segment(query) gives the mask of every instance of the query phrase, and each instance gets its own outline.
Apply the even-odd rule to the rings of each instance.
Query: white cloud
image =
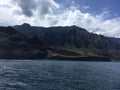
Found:
[[[82,9],[89,9],[91,7],[89,6],[82,6]]]
[[[109,15],[109,11],[105,9],[101,14],[97,15],[93,15],[89,13],[85,13],[81,12],[81,10],[74,6],[72,6],[67,9],[62,10],[62,13],[56,13],[56,12],[61,10],[59,4],[58,4],[53,0],[34,0],[34,5],[35,3],[36,7],[30,6],[28,8],[28,5],[26,10],[29,12],[26,14],[24,9],[28,2],[21,2],[20,6],[19,3],[14,3],[15,2],[14,0],[5,0],[1,3],[0,1],[0,13],[1,11],[0,23],[2,23],[8,25],[12,25],[25,23],[29,23],[32,25],[39,26],[43,26],[47,27],[52,26],[67,26],[76,25],[80,27],[86,28],[88,31],[96,33],[106,35],[104,36],[109,36],[120,37],[120,17],[110,19],[108,18],[110,14]],[[87,9],[89,8],[91,8],[87,6],[83,7]],[[33,4],[31,0],[31,5]],[[23,5],[21,7],[21,4],[25,4]],[[14,2],[10,2],[13,1],[14,1]],[[29,15],[30,13],[30,17]]]

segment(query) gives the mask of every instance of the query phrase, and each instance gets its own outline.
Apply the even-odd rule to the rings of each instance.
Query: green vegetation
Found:
[[[22,34],[15,30],[11,27],[0,27],[0,58],[3,59],[30,59],[34,58],[34,59],[46,57],[47,55],[47,53],[45,49],[46,47],[41,45],[41,43],[34,40],[35,39],[30,39]]]
[[[107,57],[111,59],[113,59],[120,60],[120,39],[118,38],[116,38],[106,37],[102,35],[98,35],[96,34],[90,33],[86,30],[82,28],[75,26],[57,27],[48,27],[50,28],[38,27],[31,26],[28,24],[24,24],[22,25],[14,26],[15,29],[27,36],[31,38],[35,36],[39,38],[38,39],[46,44],[46,45],[51,47],[55,49],[55,50],[52,51],[53,55],[60,54],[58,55],[63,55],[63,54],[67,56],[82,56],[86,57],[90,56],[103,57]],[[63,53],[63,51],[66,52],[68,53]],[[74,52],[76,54],[73,54]],[[49,51],[48,54],[50,53]],[[72,54],[70,54],[71,52]]]

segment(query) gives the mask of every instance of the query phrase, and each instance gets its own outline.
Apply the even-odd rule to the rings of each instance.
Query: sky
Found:
[[[90,32],[104,35],[110,37],[120,37],[120,0],[0,0],[0,26],[8,26],[19,25],[24,23],[28,23],[34,26],[42,26],[46,27],[57,26],[70,26],[75,25],[86,29]]]

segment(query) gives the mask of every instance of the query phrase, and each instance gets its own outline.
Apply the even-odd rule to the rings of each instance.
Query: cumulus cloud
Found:
[[[82,6],[83,9],[89,9],[91,7],[89,6]]]
[[[80,10],[83,8],[86,9],[91,8],[87,6],[83,6],[81,9],[75,6],[75,4],[65,9],[64,10],[60,8],[60,5],[53,0],[5,0],[1,3],[0,4],[0,11],[2,15],[1,15],[2,17],[0,19],[0,23],[4,23],[7,25],[12,25],[26,23],[30,23],[31,25],[40,26],[50,27],[51,26],[67,26],[76,25],[80,27],[86,28],[89,32],[93,32],[98,34],[102,34],[106,36],[109,36],[120,37],[120,17],[112,18],[108,18],[110,14],[108,10],[109,9],[104,9],[102,13],[98,15],[93,15],[89,13],[84,13]]]
[[[45,22],[47,23],[46,25],[43,21],[41,24],[41,25],[46,26],[67,26],[76,25],[80,27],[86,28],[89,32],[91,32],[99,34],[104,34],[102,35],[113,37],[113,36],[116,37],[120,37],[120,17],[109,19],[107,19],[107,17],[109,14],[109,12],[107,11],[103,11],[101,14],[97,15],[93,15],[89,13],[82,13],[79,9],[75,8],[77,9],[73,8],[75,9],[70,9],[65,12],[61,14],[55,15],[51,14],[53,15],[49,15],[45,18]]]
[[[46,16],[45,15],[53,13],[53,10],[51,9],[58,8],[59,8],[59,5],[52,0],[46,0],[42,1],[44,0],[39,0],[38,4],[39,8],[38,6],[38,11],[40,14],[38,15],[42,16]]]
[[[29,17],[33,16],[36,11],[38,11],[38,12],[40,16],[44,16],[44,15],[52,13],[52,9],[54,8],[58,8],[60,6],[53,1],[54,0],[13,0],[13,2],[17,4],[21,9],[23,14]]]
[[[36,8],[36,4],[35,0],[14,0],[14,4],[15,2],[21,9],[23,14],[29,17],[31,17],[32,16],[34,11],[35,11],[37,7]]]

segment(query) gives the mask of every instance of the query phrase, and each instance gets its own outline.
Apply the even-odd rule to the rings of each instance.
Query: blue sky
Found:
[[[90,13],[94,15],[102,13],[104,10],[108,10],[110,15],[110,18],[112,18],[120,16],[120,9],[119,11],[120,5],[120,0],[54,0],[62,6],[62,7],[67,8],[71,6],[71,5],[75,5],[79,7],[80,8],[82,12],[86,12]],[[86,8],[81,8],[84,7],[85,7],[86,5]]]
[[[100,34],[111,37],[120,37],[120,12],[119,8],[120,4],[120,0],[1,0],[0,3],[0,15],[1,13],[0,21],[0,25],[6,26],[13,25],[19,25],[23,23],[28,23],[35,26],[42,26],[46,27],[57,26],[70,26],[75,25],[86,29],[90,32]]]

